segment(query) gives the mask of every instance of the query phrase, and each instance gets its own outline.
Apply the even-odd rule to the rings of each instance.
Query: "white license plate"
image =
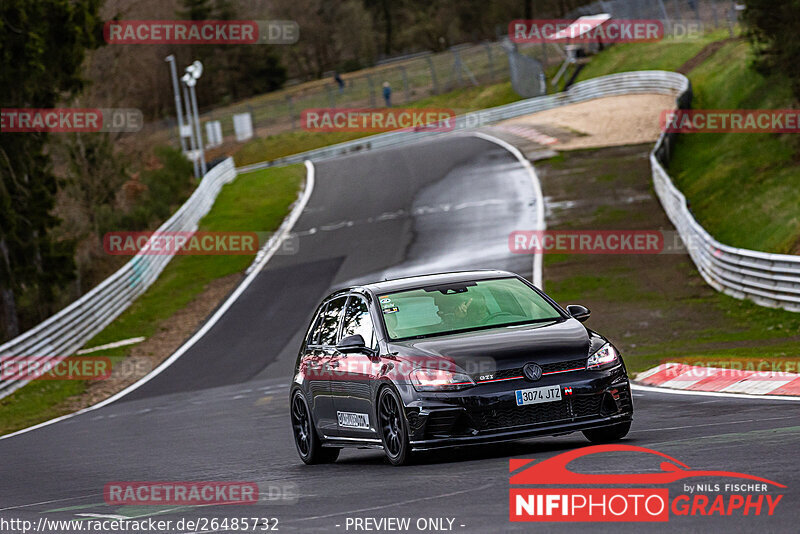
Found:
[[[520,390],[516,390],[516,402],[518,406],[525,405],[558,401],[562,399],[561,387],[559,384],[554,386],[550,386]]]

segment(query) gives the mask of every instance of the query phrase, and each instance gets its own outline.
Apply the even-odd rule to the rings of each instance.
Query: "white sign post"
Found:
[[[253,130],[251,113],[247,113],[233,114],[233,121],[236,141],[239,142],[245,141],[253,137]]]
[[[221,122],[217,120],[218,121],[209,121],[205,124],[207,141],[206,147],[210,148],[217,147],[221,145],[223,141],[221,125]]]

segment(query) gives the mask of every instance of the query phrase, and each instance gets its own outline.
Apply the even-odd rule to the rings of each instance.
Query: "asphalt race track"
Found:
[[[452,532],[557,531],[588,527],[595,531],[642,531],[642,524],[533,524],[509,522],[509,458],[545,458],[589,443],[580,434],[458,450],[423,456],[417,465],[395,469],[384,462],[380,450],[345,450],[334,465],[304,466],[293,446],[288,414],[288,382],[296,352],[314,306],[330,288],[354,281],[425,272],[469,268],[501,268],[531,277],[532,257],[510,255],[506,241],[510,230],[534,229],[536,197],[529,173],[508,151],[488,141],[471,137],[446,136],[412,145],[321,162],[316,167],[316,185],[306,209],[293,229],[300,236],[297,254],[275,256],[236,302],[198,343],[166,370],[117,403],[0,441],[0,516],[27,519],[77,519],[88,515],[172,518],[274,517],[283,532],[354,532],[347,519],[400,517],[452,519]],[[672,517],[669,522],[645,526],[649,531],[744,532],[796,532],[800,514],[800,468],[800,413],[797,402],[670,394],[637,391],[634,427],[625,443],[656,449],[697,469],[736,471],[771,479],[787,486],[773,517]],[[262,501],[256,506],[172,507],[111,507],[103,502],[103,486],[111,481],[256,481],[261,489]],[[576,472],[656,472],[660,466],[650,458],[617,454],[601,460],[587,458],[575,463]],[[669,484],[670,496],[682,492],[683,481]]]

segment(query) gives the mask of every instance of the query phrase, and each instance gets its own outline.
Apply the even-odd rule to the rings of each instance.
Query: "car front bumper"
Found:
[[[632,397],[629,382],[623,365],[603,371],[580,371],[549,376],[535,382],[522,379],[490,384],[480,384],[462,391],[427,394],[407,391],[406,413],[409,425],[409,436],[412,449],[423,450],[444,447],[505,441],[545,435],[563,434],[631,421],[633,412]],[[558,401],[521,406],[516,405],[516,389],[561,385],[562,399]],[[567,394],[565,388],[570,388],[572,394]]]

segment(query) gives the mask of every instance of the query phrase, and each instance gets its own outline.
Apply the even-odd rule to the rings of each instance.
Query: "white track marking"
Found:
[[[138,343],[143,341],[146,339],[143,335],[139,337],[136,337],[106,344],[90,348],[78,350],[76,353],[78,355],[86,354],[107,349],[120,347]]]
[[[692,428],[697,428],[726,425],[750,423],[765,421],[770,421],[790,419],[794,419],[798,416],[780,416],[782,417],[763,418],[731,421],[727,421],[712,423],[706,423],[694,425],[689,425],[672,427],[658,428],[652,428],[637,430],[632,430],[631,433],[638,432],[654,432],[672,430],[676,430]]]
[[[285,219],[268,244],[266,253],[251,266],[249,274],[210,319],[206,321],[202,327],[174,353],[150,373],[132,385],[112,396],[96,404],[73,413],[58,417],[44,422],[0,437],[0,440],[9,438],[38,429],[75,416],[101,408],[125,396],[151,380],[162,372],[184,354],[211,329],[251,284],[278,249],[282,241],[289,233],[299,218],[308,202],[313,190],[315,182],[315,169],[313,163],[307,159],[305,163],[307,171],[305,187],[301,196],[286,219]]]
[[[483,132],[474,131],[472,132],[467,132],[463,135],[475,136],[499,145],[516,157],[523,166],[530,174],[536,196],[536,230],[543,231],[546,229],[544,214],[544,198],[538,176],[533,166],[524,156],[518,148],[503,140]],[[533,284],[539,288],[543,289],[542,269],[543,261],[543,254],[534,254],[533,263],[533,271],[532,278]]]
[[[734,393],[712,392],[687,390],[667,389],[658,387],[639,385],[632,382],[631,387],[634,391],[639,391],[679,395],[702,396],[719,397],[745,399],[751,400],[754,399],[770,401],[800,401],[800,397],[796,396],[770,395],[756,395],[741,393]]]
[[[94,497],[101,495],[102,494],[90,494],[49,500],[23,504],[2,508],[0,508],[0,512],[35,506],[55,503],[87,498]]]

